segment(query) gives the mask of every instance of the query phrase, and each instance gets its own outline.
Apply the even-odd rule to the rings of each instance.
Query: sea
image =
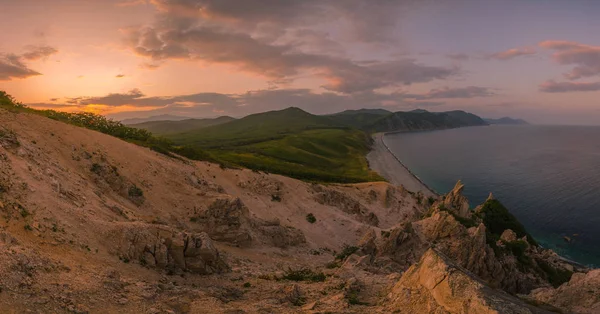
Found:
[[[542,246],[553,249],[560,255],[585,265],[600,267],[600,126],[555,126],[521,125],[517,126],[493,125],[435,131],[387,134],[384,141],[397,158],[431,189],[441,194],[449,192],[459,178],[465,185],[464,193],[473,208],[484,202],[490,192],[511,211]]]

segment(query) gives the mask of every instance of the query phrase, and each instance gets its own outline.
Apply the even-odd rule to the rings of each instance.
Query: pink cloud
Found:
[[[539,46],[545,48],[555,50],[553,57],[558,64],[565,65],[573,65],[575,66],[571,71],[564,74],[565,78],[572,80],[600,75],[600,46],[594,46],[582,44],[574,42],[564,41],[545,41],[539,43]]]
[[[536,50],[534,48],[530,47],[525,47],[521,48],[515,48],[500,52],[499,52],[489,55],[489,58],[503,61],[512,59],[521,56],[531,55],[536,54]]]
[[[600,82],[557,82],[553,80],[549,80],[539,85],[539,90],[543,92],[554,93],[574,92],[595,91],[600,91]]]

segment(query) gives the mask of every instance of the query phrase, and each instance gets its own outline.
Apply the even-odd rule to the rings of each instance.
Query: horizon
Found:
[[[119,120],[168,114],[190,118],[241,117],[256,113],[294,107],[320,115],[360,109],[385,109],[392,112],[424,109],[433,112],[461,110],[486,118],[511,117],[542,125],[600,125],[600,43],[593,32],[599,25],[600,4],[587,1],[483,1],[461,0],[450,3],[439,1],[381,1],[353,0],[346,2],[316,0],[276,2],[256,0],[242,2],[207,0],[58,0],[51,3],[37,0],[11,1],[1,0],[0,26],[11,31],[0,34],[0,88],[32,108],[95,112]]]

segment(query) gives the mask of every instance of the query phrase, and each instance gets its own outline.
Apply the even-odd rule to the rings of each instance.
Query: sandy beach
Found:
[[[371,169],[377,172],[391,183],[397,185],[402,185],[409,190],[415,192],[421,191],[424,195],[429,196],[436,195],[406,167],[405,167],[387,147],[383,140],[385,133],[377,133],[373,135],[374,143],[371,152],[366,156]]]

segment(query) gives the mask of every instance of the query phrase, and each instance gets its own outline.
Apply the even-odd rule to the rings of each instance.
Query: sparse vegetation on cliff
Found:
[[[535,246],[539,245],[527,231],[524,226],[496,199],[490,199],[485,202],[478,213],[477,213],[482,219],[492,240],[495,241],[499,239],[504,230],[511,229],[520,237],[526,236],[529,243]]]

